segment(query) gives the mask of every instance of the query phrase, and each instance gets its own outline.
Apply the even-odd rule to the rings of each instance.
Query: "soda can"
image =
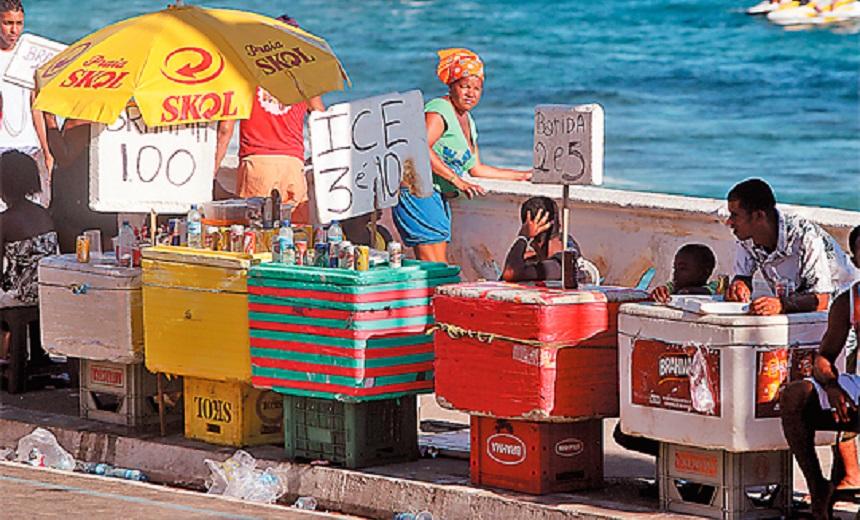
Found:
[[[295,247],[296,265],[304,265],[308,248],[308,242],[305,240],[295,240]]]
[[[272,241],[271,244],[272,262],[277,263],[283,263],[283,249],[281,244],[281,240],[279,237],[275,237]],[[284,246],[288,246],[286,238],[284,240]]]
[[[328,267],[333,268],[339,268],[339,249],[342,242],[329,242],[328,247]]]
[[[317,243],[314,248],[314,260],[313,265],[319,267],[328,267],[328,243]]]
[[[244,247],[244,226],[240,224],[235,224],[230,227],[230,252],[242,252]]]
[[[389,264],[389,268],[398,268],[402,267],[402,262],[403,256],[401,243],[392,241],[388,244]]]
[[[257,241],[256,230],[250,229],[245,231],[243,237],[243,252],[247,254],[254,254],[256,250],[256,245]]]
[[[291,244],[289,244],[285,238],[278,238],[279,242],[281,243],[282,253],[282,263],[286,265],[297,265],[297,251],[295,247]]]
[[[327,243],[327,236],[325,228],[321,225],[316,225],[313,227],[314,243],[315,247],[319,244],[323,244]]]
[[[730,284],[730,280],[728,274],[718,274],[716,281],[716,291],[718,295],[725,295],[727,291]]]
[[[277,228],[273,228],[264,230],[263,237],[263,242],[262,247],[258,242],[258,249],[265,251],[271,251],[273,245],[276,239],[278,232]]]
[[[339,261],[339,268],[350,270],[355,270],[355,247],[349,242],[343,241],[338,249]]]
[[[305,254],[305,258],[304,263],[303,265],[308,266],[315,266],[315,249],[308,248]]]
[[[88,237],[84,235],[81,235],[76,238],[76,249],[77,261],[81,263],[88,263],[90,260],[90,241]]]
[[[368,271],[370,265],[369,256],[369,252],[370,248],[364,245],[360,245],[355,247],[355,270],[360,271]]]
[[[793,295],[795,289],[794,282],[790,280],[786,279],[781,279],[775,282],[775,295],[779,298],[784,299],[789,297]]]
[[[231,251],[231,227],[218,227],[219,235],[219,251]]]
[[[172,246],[180,246],[181,242],[181,218],[170,218],[168,221],[168,232],[170,239],[169,244]]]
[[[214,226],[208,226],[205,228],[204,239],[204,248],[216,251],[220,250],[220,239],[221,235],[218,227]]]

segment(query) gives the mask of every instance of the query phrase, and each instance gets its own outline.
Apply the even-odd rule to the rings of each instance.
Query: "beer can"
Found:
[[[306,254],[308,249],[308,242],[305,240],[295,240],[295,247],[296,265],[305,265]]]
[[[779,298],[784,299],[789,297],[793,295],[795,288],[793,280],[781,279],[775,282],[775,295]]]
[[[172,246],[181,246],[181,218],[170,218],[168,221],[168,233],[170,238],[169,243]]]
[[[230,252],[242,252],[244,247],[244,226],[240,224],[233,224],[230,229]]]
[[[725,295],[727,291],[730,284],[730,280],[728,274],[718,274],[716,281],[716,291],[718,295]]]
[[[370,262],[369,258],[369,254],[370,248],[364,245],[360,245],[355,247],[355,270],[360,271],[365,271],[369,270]]]
[[[343,241],[338,249],[339,267],[343,269],[351,270],[355,270],[355,247],[349,242]]]
[[[76,251],[77,261],[81,263],[88,263],[90,260],[90,241],[88,237],[84,235],[79,235],[76,240]]]
[[[269,229],[264,229],[263,240],[262,246],[259,242],[258,245],[258,249],[265,251],[271,251],[274,243],[276,239],[278,233],[278,229],[274,228]]]
[[[243,252],[247,254],[254,254],[256,250],[256,245],[257,241],[256,230],[250,229],[245,231],[243,237]]]
[[[398,268],[402,267],[402,262],[403,256],[401,243],[392,241],[388,244],[389,264],[389,268]]]
[[[315,249],[308,248],[306,251],[305,255],[305,259],[303,265],[308,266],[315,266]]]
[[[218,227],[214,226],[208,226],[205,228],[204,239],[204,248],[216,251],[220,250],[220,239],[221,235]]]

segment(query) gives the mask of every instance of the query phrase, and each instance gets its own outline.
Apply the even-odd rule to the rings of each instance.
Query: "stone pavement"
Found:
[[[469,482],[469,464],[467,455],[455,446],[451,450],[452,457],[423,458],[413,462],[374,467],[358,470],[285,462],[282,447],[272,445],[248,448],[261,467],[280,466],[288,474],[288,492],[279,503],[289,504],[299,496],[314,496],[319,503],[319,508],[367,518],[391,519],[396,512],[429,510],[438,519],[505,519],[544,520],[568,518],[597,519],[680,519],[688,516],[660,511],[657,497],[641,493],[647,481],[655,478],[654,458],[627,451],[614,444],[611,433],[616,420],[604,420],[604,471],[607,485],[597,490],[536,496],[503,490],[472,487]],[[140,469],[155,482],[192,489],[203,489],[208,472],[203,461],[207,459],[225,460],[235,452],[234,448],[221,447],[186,439],[178,426],[173,427],[165,438],[156,433],[131,432],[127,428],[78,418],[77,390],[57,389],[28,392],[16,395],[0,393],[0,448],[16,448],[17,440],[39,426],[52,430],[63,447],[79,460],[110,463],[118,466]],[[466,422],[466,415],[437,408],[431,396],[421,396],[421,416],[424,421]],[[839,503],[839,519],[844,520],[856,517],[857,505]],[[795,470],[795,491],[802,491],[806,486]],[[432,437],[422,436],[423,442],[433,442]]]

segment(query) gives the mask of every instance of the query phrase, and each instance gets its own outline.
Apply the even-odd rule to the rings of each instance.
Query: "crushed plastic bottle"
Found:
[[[317,506],[317,502],[315,498],[311,497],[300,497],[294,502],[293,507],[298,509],[307,510],[316,510]]]
[[[286,493],[285,481],[280,470],[273,468],[262,470],[256,469],[256,461],[249,453],[239,449],[232,457],[223,462],[206,459],[205,462],[209,468],[211,473],[208,483],[208,493],[234,497],[257,502],[272,503]]]
[[[36,428],[33,432],[19,439],[16,460],[33,465],[71,471],[76,467],[75,459],[66,451],[62,447],[51,432],[42,428]]]
[[[710,376],[708,370],[708,362],[706,356],[706,347],[701,345],[690,343],[696,348],[689,371],[691,398],[693,409],[703,414],[713,415],[715,410],[716,405]]]

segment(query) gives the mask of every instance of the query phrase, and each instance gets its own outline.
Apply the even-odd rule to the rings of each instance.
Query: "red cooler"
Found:
[[[594,287],[573,291],[500,282],[480,282],[439,287],[433,300],[437,330],[435,334],[435,370],[437,399],[442,406],[480,415],[523,419],[533,421],[567,421],[591,417],[615,417],[618,413],[617,340],[617,308],[621,301],[639,301],[647,298],[647,293],[630,289]]]

